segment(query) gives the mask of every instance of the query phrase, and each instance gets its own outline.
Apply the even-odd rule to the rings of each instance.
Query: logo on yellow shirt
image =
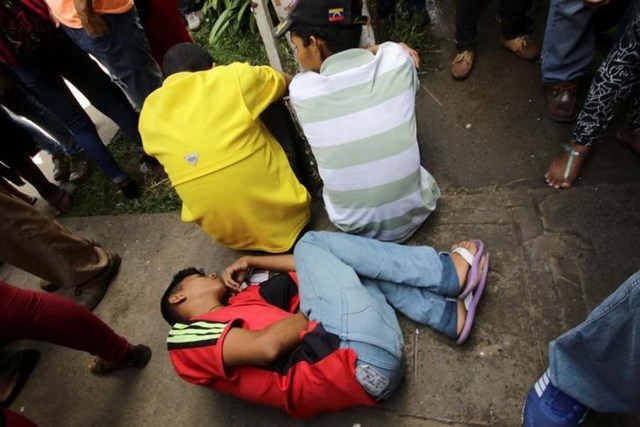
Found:
[[[184,160],[185,160],[192,166],[196,166],[199,157],[199,153],[192,153],[185,156],[184,155]]]

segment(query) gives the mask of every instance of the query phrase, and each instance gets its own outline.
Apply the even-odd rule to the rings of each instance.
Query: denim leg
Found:
[[[136,109],[140,110],[147,96],[162,84],[162,75],[157,64],[151,55],[148,43],[135,7],[129,11],[121,14],[103,14],[102,17],[110,28],[107,33],[98,37],[92,37],[83,29],[76,29],[64,26],[63,27],[68,36],[84,50],[94,56],[108,69],[110,73],[122,86]]]
[[[353,348],[357,354],[356,377],[368,393],[380,399],[385,398],[400,384],[404,368],[404,346],[402,334],[393,308],[388,304],[379,288],[369,281],[363,283],[354,269],[307,235],[295,247],[294,253],[299,284],[301,311],[311,320],[321,322],[327,331],[341,337],[341,348]]]
[[[15,88],[16,92],[14,96],[9,96],[1,99],[2,104],[14,114],[27,118],[31,122],[20,121],[21,125],[29,130],[30,133],[34,134],[37,142],[40,147],[52,153],[63,153],[71,157],[77,156],[82,150],[77,143],[75,139],[63,122],[43,105],[38,100],[30,91],[16,80]]]
[[[73,84],[89,100],[91,104],[113,121],[141,148],[142,142],[138,127],[138,115],[131,105],[122,91],[96,63],[67,37],[64,37],[65,45],[54,58],[57,68],[62,76]]]
[[[477,0],[456,0],[456,32],[455,30],[456,48],[458,51],[467,50],[474,50],[476,43],[477,25],[480,14],[481,1]]]
[[[628,11],[632,18],[625,29],[624,33],[600,66],[592,81],[587,98],[579,115],[572,136],[576,143],[584,146],[588,146],[594,143],[609,124],[618,108],[631,94],[640,89],[640,51],[637,47],[640,43],[640,1],[634,1]]]
[[[457,336],[457,299],[439,295],[422,288],[418,288],[381,280],[375,280],[376,284],[385,296],[388,303],[402,314],[418,323],[429,326],[436,331],[452,338]],[[363,279],[364,284],[371,279]]]
[[[91,160],[115,183],[122,182],[126,176],[102,142],[93,123],[60,77],[53,68],[21,68],[13,67],[12,69],[18,77],[37,97],[40,102],[44,105],[63,122],[74,136],[77,142]]]
[[[409,246],[386,242],[381,242],[374,239],[343,233],[327,232],[308,232],[301,240],[321,247],[332,254],[355,271],[358,276],[422,288],[440,295],[456,297],[460,292],[459,283],[450,255],[445,253],[439,254],[431,247],[423,246]]]
[[[591,20],[595,10],[585,7],[582,0],[551,0],[544,38],[542,54],[542,80],[546,83],[554,83],[575,80],[583,76],[592,62],[595,48],[595,35]]]
[[[591,312],[584,322],[561,336],[549,344],[550,375],[552,383],[565,393],[587,406],[599,412],[637,412],[640,404],[640,270],[624,282],[620,287]]]
[[[508,40],[523,35],[531,33],[533,30],[533,21],[527,16],[527,12],[532,3],[532,0],[501,0],[500,3],[499,13],[501,18],[501,32],[504,39]]]

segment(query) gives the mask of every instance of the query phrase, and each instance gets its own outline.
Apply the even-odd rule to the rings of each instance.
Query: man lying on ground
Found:
[[[173,279],[161,300],[162,315],[173,327],[167,340],[170,357],[179,376],[189,382],[210,387],[250,401],[280,408],[293,416],[306,417],[359,405],[372,405],[389,397],[401,383],[405,364],[403,337],[394,309],[419,323],[427,325],[462,344],[467,338],[474,322],[475,311],[485,288],[489,259],[480,240],[459,243],[451,253],[438,253],[430,247],[403,246],[341,233],[307,232],[297,244],[292,255],[242,257],[226,269],[221,277],[192,268],[180,271]],[[251,268],[276,270],[285,272],[261,284],[240,289]]]
[[[280,99],[286,93],[289,77],[269,67],[236,63],[226,66],[215,66],[208,52],[193,43],[182,43],[168,50],[164,62],[164,72],[167,77],[162,87],[151,94],[145,103],[140,118],[140,127],[145,151],[160,161],[182,201],[182,221],[198,223],[206,233],[225,246],[237,249],[251,249],[272,252],[283,252],[290,249],[309,219],[310,195],[295,177],[284,151],[258,117],[273,102]]]
[[[436,206],[441,191],[434,179],[420,164],[420,154],[416,134],[415,95],[420,86],[416,70],[420,60],[417,53],[404,44],[386,43],[367,49],[358,49],[363,19],[354,15],[359,9],[359,1],[345,0],[330,1],[298,0],[286,19],[275,31],[278,37],[289,31],[297,52],[298,61],[306,72],[295,76],[290,86],[291,101],[317,162],[324,185],[324,202],[330,221],[343,231],[387,241],[404,242],[424,223]]]

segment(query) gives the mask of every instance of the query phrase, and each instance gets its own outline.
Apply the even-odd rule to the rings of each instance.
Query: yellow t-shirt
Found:
[[[49,7],[53,16],[61,23],[72,28],[83,28],[77,13],[73,0],[45,0]],[[133,0],[92,0],[93,10],[101,14],[118,14],[128,12],[133,6]]]
[[[160,161],[183,202],[182,221],[195,222],[222,245],[237,249],[250,249],[278,252],[289,250],[308,221],[310,198],[307,191],[297,180],[280,145],[259,119],[259,115],[274,101],[282,97],[287,86],[282,75],[269,67],[235,63],[227,66],[219,66],[207,71],[192,73],[178,73],[167,78],[162,87],[155,91],[147,98],[141,113],[139,126],[145,151]]]

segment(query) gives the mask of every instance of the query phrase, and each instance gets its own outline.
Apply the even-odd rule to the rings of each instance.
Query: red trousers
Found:
[[[150,46],[151,53],[158,64],[162,68],[164,56],[168,49],[177,44],[184,42],[194,42],[186,28],[183,19],[179,13],[176,0],[149,0],[149,17],[143,24],[144,29]]]
[[[116,333],[105,323],[89,311],[72,300],[55,295],[21,289],[0,281],[0,341],[9,341],[19,339],[39,340],[90,353],[110,362],[120,363],[128,354],[128,341]]]

